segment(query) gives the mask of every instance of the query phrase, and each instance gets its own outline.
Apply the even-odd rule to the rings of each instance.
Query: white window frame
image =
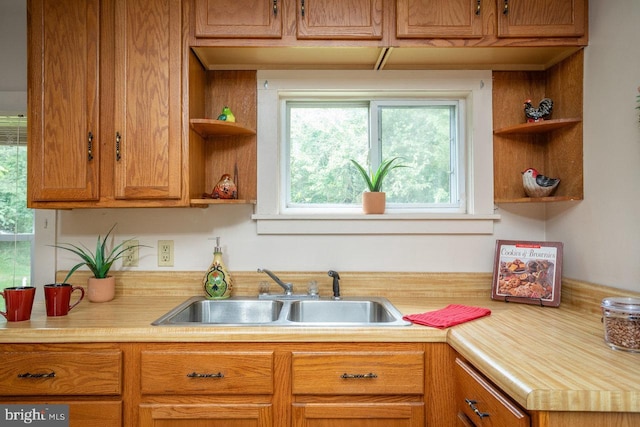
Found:
[[[257,234],[492,234],[494,222],[500,218],[494,211],[493,196],[492,95],[491,70],[474,71],[467,70],[443,71],[439,70],[385,71],[343,70],[304,71],[294,70],[258,70],[258,199],[255,213],[252,218],[257,222]],[[323,211],[288,212],[283,209],[282,178],[284,170],[280,132],[283,118],[281,93],[305,96],[340,94],[347,90],[361,93],[385,91],[389,96],[412,91],[426,91],[446,97],[461,97],[465,99],[466,111],[465,156],[468,162],[465,168],[466,208],[465,213],[391,212],[380,215],[364,215],[360,209],[339,213]]]

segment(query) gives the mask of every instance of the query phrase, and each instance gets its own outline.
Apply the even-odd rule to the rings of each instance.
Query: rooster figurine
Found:
[[[543,98],[540,102],[538,107],[533,107],[530,99],[526,100],[524,104],[524,111],[528,122],[535,122],[542,121],[546,118],[550,116],[553,106],[553,101],[549,98]]]
[[[550,178],[538,173],[537,169],[529,168],[522,172],[523,176],[523,186],[526,194],[530,197],[546,197],[552,194],[560,183],[560,179],[556,178]]]

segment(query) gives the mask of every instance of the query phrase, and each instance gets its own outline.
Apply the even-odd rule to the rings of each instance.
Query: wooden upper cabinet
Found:
[[[282,38],[282,18],[283,14],[282,5],[282,0],[195,0],[195,37],[236,38]]]
[[[586,29],[587,0],[498,0],[497,12],[498,20],[498,37],[581,37],[585,35]]]
[[[297,39],[333,39],[356,40],[380,40],[383,36],[383,19],[382,0],[296,0],[297,28]]]
[[[100,129],[98,95],[98,79],[99,5],[98,0],[68,0],[64,2],[40,0],[29,0],[28,5],[29,66],[28,71],[28,132],[29,138],[28,161],[28,201],[97,200],[99,196],[99,151],[98,137]]]
[[[114,195],[116,199],[177,199],[181,197],[182,168],[181,89],[181,0],[116,0],[115,17],[115,129],[114,142],[116,146],[114,175],[115,187]]]
[[[477,0],[396,0],[396,38],[479,38],[483,36],[482,17],[483,11],[481,2]]]

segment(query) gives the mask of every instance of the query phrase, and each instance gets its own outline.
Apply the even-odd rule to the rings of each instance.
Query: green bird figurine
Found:
[[[222,111],[222,113],[218,116],[217,120],[232,122],[236,122],[235,116],[232,112],[229,107],[225,106]]]

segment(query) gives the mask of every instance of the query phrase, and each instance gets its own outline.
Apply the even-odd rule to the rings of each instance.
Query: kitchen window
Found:
[[[285,168],[282,180],[284,212],[312,210],[338,212],[348,209],[357,212],[361,205],[361,195],[365,187],[363,180],[349,159],[354,159],[366,167],[369,163],[375,171],[383,160],[399,157],[398,163],[407,167],[395,169],[385,179],[382,190],[387,193],[387,212],[464,212],[464,130],[460,124],[464,122],[464,99],[435,99],[425,92],[422,100],[407,99],[396,100],[377,97],[358,101],[343,101],[335,96],[303,100],[283,96],[284,125],[283,156],[282,162]]]
[[[27,133],[26,128],[26,118],[22,116],[0,116],[0,288],[25,285],[31,285],[31,262],[33,250],[34,230],[34,222],[33,211],[26,208],[26,163],[27,159],[26,146]]]
[[[259,234],[489,234],[493,232],[493,222],[500,217],[493,212],[491,71],[274,71],[260,70],[258,75],[258,200],[254,216]],[[387,209],[384,215],[362,215],[360,198],[365,186],[349,159],[368,165],[370,159],[374,169],[381,160],[399,156],[409,168],[395,169],[386,179],[382,189],[387,193]]]

